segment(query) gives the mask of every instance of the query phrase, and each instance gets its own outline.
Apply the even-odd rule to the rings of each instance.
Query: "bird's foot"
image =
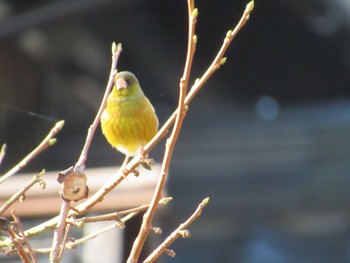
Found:
[[[151,170],[151,168],[155,163],[154,159],[150,158],[148,158],[148,154],[142,147],[138,149],[136,154],[140,155],[140,159],[139,163],[143,168],[147,170]]]
[[[141,147],[136,151],[136,155],[139,155],[141,160],[149,158],[148,157],[148,152],[143,149],[143,147]]]
[[[150,170],[148,171],[152,170],[152,166],[156,164],[155,163],[154,159],[150,158],[146,159],[141,160],[140,165],[147,170]]]

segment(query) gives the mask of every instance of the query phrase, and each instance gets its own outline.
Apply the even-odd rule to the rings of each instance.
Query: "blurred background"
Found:
[[[189,216],[203,198],[210,196],[211,200],[200,219],[190,227],[192,238],[179,240],[171,247],[177,254],[175,258],[162,256],[160,262],[305,263],[350,262],[349,171],[350,167],[350,0],[303,0],[257,1],[249,21],[233,42],[226,55],[229,59],[206,84],[191,104],[174,154],[167,188],[174,201],[158,218],[163,231],[160,241]],[[112,41],[121,42],[124,48],[117,68],[134,72],[155,108],[162,125],[177,105],[178,83],[181,76],[186,53],[187,17],[186,1],[139,1],[85,0],[45,1],[1,0],[0,5],[0,142],[8,145],[6,157],[0,168],[2,174],[37,145],[57,120],[64,119],[66,123],[64,130],[59,134],[57,144],[38,157],[25,168],[25,172],[37,172],[44,168],[48,170],[62,170],[74,164],[79,156],[88,128],[94,117],[103,95],[110,69],[110,49]],[[192,74],[192,82],[202,74],[217,52],[227,31],[233,28],[241,16],[247,2],[242,0],[209,0],[196,2],[199,12],[197,27],[198,42]],[[118,166],[124,157],[111,149],[98,129],[94,139],[87,162],[88,167]],[[154,150],[151,155],[160,163],[164,147],[164,140]],[[67,262],[83,262],[71,255],[82,251],[67,252]],[[131,226],[137,231],[137,221]],[[33,113],[44,115],[38,118]],[[132,234],[124,240],[130,241]]]

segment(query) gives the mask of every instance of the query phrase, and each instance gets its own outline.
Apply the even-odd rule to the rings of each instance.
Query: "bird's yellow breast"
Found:
[[[141,97],[131,98],[119,98],[111,97],[108,99],[106,108],[101,117],[101,125],[102,131],[108,141],[114,148],[127,155],[134,155],[137,150],[147,144],[158,131],[158,120],[153,107],[147,98],[143,94]]]

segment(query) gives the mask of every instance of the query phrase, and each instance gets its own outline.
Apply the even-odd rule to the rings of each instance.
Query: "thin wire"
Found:
[[[28,115],[42,119],[52,122],[56,122],[60,120],[57,118],[51,117],[46,115],[40,114],[30,111],[25,110],[20,108],[11,106],[3,103],[0,103],[0,107],[6,108],[16,112],[22,113]]]

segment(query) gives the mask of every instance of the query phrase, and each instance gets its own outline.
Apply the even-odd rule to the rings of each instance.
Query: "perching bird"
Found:
[[[158,120],[153,107],[149,100],[144,94],[137,79],[133,73],[127,71],[123,71],[116,74],[114,80],[114,85],[112,90],[108,97],[106,107],[103,112],[101,118],[101,124],[102,132],[110,144],[119,151],[128,156],[133,156],[140,149],[149,142],[158,130]]]

